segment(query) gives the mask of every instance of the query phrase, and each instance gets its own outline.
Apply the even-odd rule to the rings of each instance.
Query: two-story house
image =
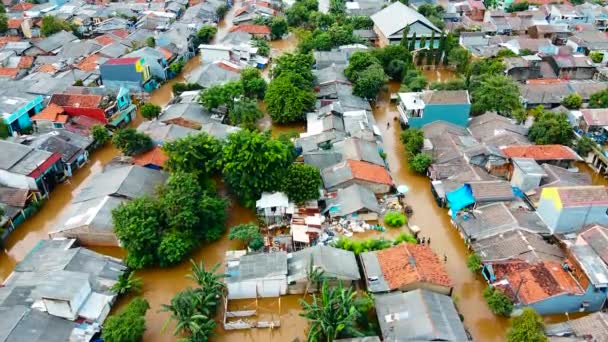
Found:
[[[565,24],[572,25],[586,23],[587,21],[587,16],[576,8],[570,5],[562,4],[552,4],[549,8],[549,13],[548,20],[550,24]]]
[[[10,134],[19,133],[28,128],[32,125],[31,117],[38,113],[44,108],[43,101],[43,97],[39,95],[38,96],[22,93],[18,96],[0,96],[0,113],[2,120],[7,126]]]
[[[425,125],[439,120],[448,122],[459,126],[466,127],[470,115],[471,103],[469,95],[467,90],[441,91],[430,91],[403,93],[399,93],[399,103],[398,108],[402,124],[415,128],[420,128]]]
[[[417,41],[416,45],[418,48],[421,37],[431,38],[433,31],[438,38],[442,32],[425,17],[413,9],[400,2],[395,2],[370,17],[374,23],[374,30],[378,36],[378,40],[381,47],[398,43],[402,40],[404,29],[408,28],[408,38],[411,39],[415,37]],[[437,45],[438,41],[433,43]]]

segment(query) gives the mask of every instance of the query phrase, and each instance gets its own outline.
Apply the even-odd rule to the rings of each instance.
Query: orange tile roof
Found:
[[[0,37],[0,47],[2,47],[7,44],[5,43],[12,42],[16,42],[21,41],[21,37],[15,36],[3,36],[5,37]]]
[[[60,106],[53,103],[51,103],[41,111],[32,117],[31,120],[37,121],[38,120],[52,121],[56,121],[59,115],[63,113],[64,109]]]
[[[117,29],[110,32],[110,33],[118,37],[123,38],[123,39],[128,37],[129,35],[128,31],[125,29]]]
[[[95,54],[86,57],[79,63],[75,66],[79,69],[85,71],[92,71],[97,69],[98,64],[97,62],[99,58],[99,55]]]
[[[0,70],[0,77],[8,77],[13,78],[17,76],[19,69],[15,68],[9,68],[1,67]]]
[[[22,56],[18,64],[18,68],[21,69],[28,69],[32,67],[34,61],[34,57],[32,56]]]
[[[9,29],[18,29],[20,28],[22,23],[25,20],[22,18],[12,18],[14,19],[9,19],[7,23]]]
[[[161,47],[157,49],[159,50],[162,54],[163,53],[165,59],[168,60],[172,58],[173,57],[173,53],[165,48]]]
[[[509,158],[531,158],[537,160],[579,160],[578,156],[568,147],[561,145],[518,145],[516,146],[508,146],[502,148],[502,152]]]
[[[56,122],[65,124],[66,123],[67,123],[69,116],[64,114],[59,114],[61,115],[58,115],[55,121]]]
[[[246,32],[252,34],[270,34],[271,32],[270,28],[268,26],[264,25],[247,24],[243,24],[241,25],[235,26],[230,29],[231,32]]]
[[[57,72],[57,68],[51,64],[44,64],[39,67],[38,71],[48,73],[53,74]]]
[[[189,7],[195,6],[196,5],[202,3],[202,0],[189,0]]]
[[[353,178],[371,182],[392,185],[393,183],[392,179],[388,171],[383,167],[366,162],[362,161],[352,160],[348,160],[347,162],[352,172]]]
[[[166,162],[168,160],[168,156],[164,153],[160,147],[157,146],[152,149],[144,153],[137,155],[133,157],[133,161],[136,165],[143,166],[150,165],[154,165],[162,167]]]
[[[15,6],[10,7],[10,11],[26,11],[34,7],[34,4],[26,2],[22,2],[20,3],[13,5]]]
[[[235,11],[233,16],[236,17],[243,13],[247,11],[247,7],[244,7],[240,8]]]
[[[384,277],[392,291],[411,284],[420,283],[428,283],[448,287],[452,287],[453,283],[446,271],[445,265],[440,260],[438,256],[427,246],[403,243],[394,247],[376,252],[377,257]]]
[[[104,35],[96,37],[94,40],[103,46],[105,46],[114,43],[115,41],[112,37],[106,34],[104,34]]]
[[[224,61],[220,61],[217,66],[228,71],[236,72],[239,73],[240,71],[239,69],[232,66],[223,62]]]
[[[519,260],[493,264],[491,265],[497,278],[497,282],[505,279],[509,281],[507,294],[514,299],[515,293],[519,287],[518,298],[524,304],[531,304],[561,294],[584,294],[584,291],[570,274],[564,270],[560,262],[552,261],[547,261],[534,264]]]

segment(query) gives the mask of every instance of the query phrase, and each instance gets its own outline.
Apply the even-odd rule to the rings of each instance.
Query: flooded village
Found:
[[[116,1],[4,2],[0,16],[0,209],[3,241],[0,256],[0,308],[7,317],[0,330],[1,341],[179,341],[300,341],[304,340],[401,341],[602,341],[608,339],[606,300],[608,288],[607,248],[608,212],[606,133],[608,114],[606,7],[598,2],[573,3],[462,1],[418,2],[279,0]]]

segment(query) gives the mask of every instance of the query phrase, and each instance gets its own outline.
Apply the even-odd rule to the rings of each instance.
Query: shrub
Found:
[[[583,135],[580,139],[578,139],[575,145],[575,149],[578,154],[582,157],[586,157],[593,149],[595,142],[587,136]]]
[[[589,54],[590,59],[595,63],[601,63],[604,57],[604,53],[598,51],[594,51]]]
[[[99,146],[101,146],[107,143],[110,139],[111,138],[109,133],[105,126],[104,126],[100,124],[96,124],[91,127],[91,133],[94,140]]]
[[[110,316],[105,322],[103,327],[102,336],[103,340],[107,342],[136,342],[140,341],[145,330],[145,314],[149,307],[148,302],[142,298],[135,298],[128,304],[126,308],[117,314]]]
[[[433,161],[432,158],[429,154],[424,153],[420,153],[415,156],[409,160],[409,168],[410,170],[420,174],[424,174]]]
[[[384,218],[384,222],[387,226],[392,227],[400,227],[407,223],[407,219],[405,215],[399,212],[390,211],[385,214]]]
[[[509,316],[513,309],[513,304],[511,300],[506,295],[495,288],[489,285],[484,291],[483,295],[491,311],[495,314],[505,316]]]
[[[546,342],[548,340],[544,333],[544,325],[542,317],[532,308],[524,308],[521,315],[512,319],[511,326],[507,334],[507,342],[519,342],[523,341],[528,342]]]
[[[476,273],[481,269],[482,265],[482,261],[480,257],[476,253],[472,253],[468,255],[467,260],[467,267],[471,272]]]
[[[562,103],[566,108],[571,109],[578,109],[581,107],[583,100],[581,96],[577,93],[572,93],[565,97],[562,101]]]

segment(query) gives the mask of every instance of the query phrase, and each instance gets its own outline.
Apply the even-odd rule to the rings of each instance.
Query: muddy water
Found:
[[[435,82],[445,82],[453,79],[457,77],[456,73],[450,69],[440,68],[437,69],[422,70],[422,74],[427,78],[429,84]]]

